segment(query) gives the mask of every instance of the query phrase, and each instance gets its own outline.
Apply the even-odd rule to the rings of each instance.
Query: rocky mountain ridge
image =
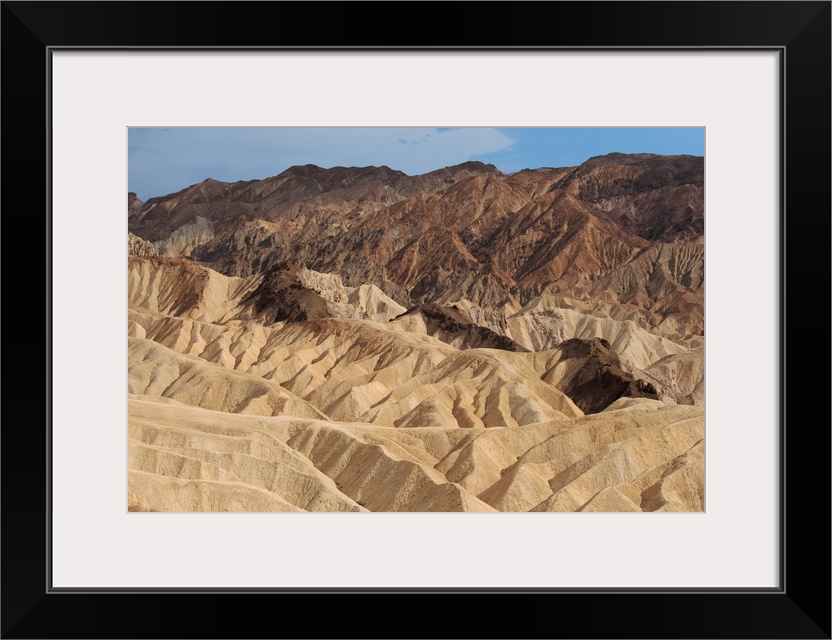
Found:
[[[636,312],[647,326],[654,327],[671,318],[678,338],[702,333],[702,316],[695,311],[703,299],[703,161],[695,156],[611,155],[592,159],[577,168],[527,170],[506,176],[490,165],[472,162],[413,177],[382,167],[323,169],[309,165],[291,168],[272,179],[231,184],[208,180],[172,195],[149,200],[129,217],[130,232],[153,242],[160,255],[190,257],[226,275],[247,277],[289,260],[319,272],[339,274],[348,286],[372,283],[405,307],[420,303],[451,303],[462,299],[493,307],[514,296],[522,305],[544,292],[578,300],[599,299]],[[694,252],[693,262],[678,258]]]

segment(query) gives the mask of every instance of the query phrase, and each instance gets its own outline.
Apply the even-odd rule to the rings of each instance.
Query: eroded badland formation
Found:
[[[207,180],[180,192],[144,202],[129,196],[129,510],[140,511],[702,511],[704,502],[704,324],[703,161],[702,157],[611,154],[571,168],[526,170],[506,176],[491,165],[471,162],[412,177],[385,167],[349,168],[292,167],[276,177],[234,184]]]

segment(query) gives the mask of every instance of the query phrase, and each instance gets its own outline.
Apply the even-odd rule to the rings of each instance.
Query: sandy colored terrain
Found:
[[[605,406],[587,415],[561,388],[577,389],[591,377],[617,369],[618,356],[601,342],[577,339],[536,353],[492,348],[458,348],[407,322],[388,320],[400,308],[373,287],[344,288],[337,277],[305,272],[290,291],[319,296],[310,303],[323,318],[262,324],[252,295],[263,282],[259,277],[230,278],[181,259],[130,257],[129,333],[129,510],[138,511],[698,511],[703,509],[703,409],[646,398],[621,397],[610,403],[596,393],[591,398]],[[646,368],[677,394],[695,396],[702,377],[701,353],[655,351],[656,340],[633,349],[639,335],[633,330],[624,352],[657,360]],[[619,379],[635,380],[621,369]]]
[[[431,427],[400,429],[373,425],[281,416],[267,417],[219,412],[131,394],[129,405],[129,506],[135,510],[178,511],[618,511],[700,511],[703,507],[701,476],[703,428],[701,407],[654,406],[648,401],[586,417],[543,422],[525,426],[470,429]]]

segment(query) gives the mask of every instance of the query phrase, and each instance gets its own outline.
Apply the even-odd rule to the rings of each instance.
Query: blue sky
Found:
[[[704,128],[307,128],[129,128],[128,133],[128,190],[135,192],[142,200],[175,192],[208,178],[229,182],[271,177],[294,165],[313,164],[323,167],[385,165],[412,176],[471,160],[492,163],[507,174],[526,168],[576,166],[590,157],[614,152],[704,155]]]

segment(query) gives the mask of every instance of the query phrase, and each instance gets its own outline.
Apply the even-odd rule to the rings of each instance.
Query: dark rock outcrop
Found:
[[[499,334],[488,328],[474,324],[468,316],[456,309],[430,303],[417,306],[409,310],[398,318],[409,316],[420,316],[424,323],[428,334],[442,341],[461,349],[480,348],[490,348],[518,352],[528,351],[507,337]]]
[[[645,398],[658,399],[658,394],[653,385],[622,370],[619,357],[611,350],[608,341],[597,338],[592,340],[572,339],[564,341],[557,348],[561,354],[556,366],[565,367],[566,372],[560,379],[556,386],[565,393],[586,413],[598,413],[620,397]],[[547,379],[548,372],[542,379]]]

